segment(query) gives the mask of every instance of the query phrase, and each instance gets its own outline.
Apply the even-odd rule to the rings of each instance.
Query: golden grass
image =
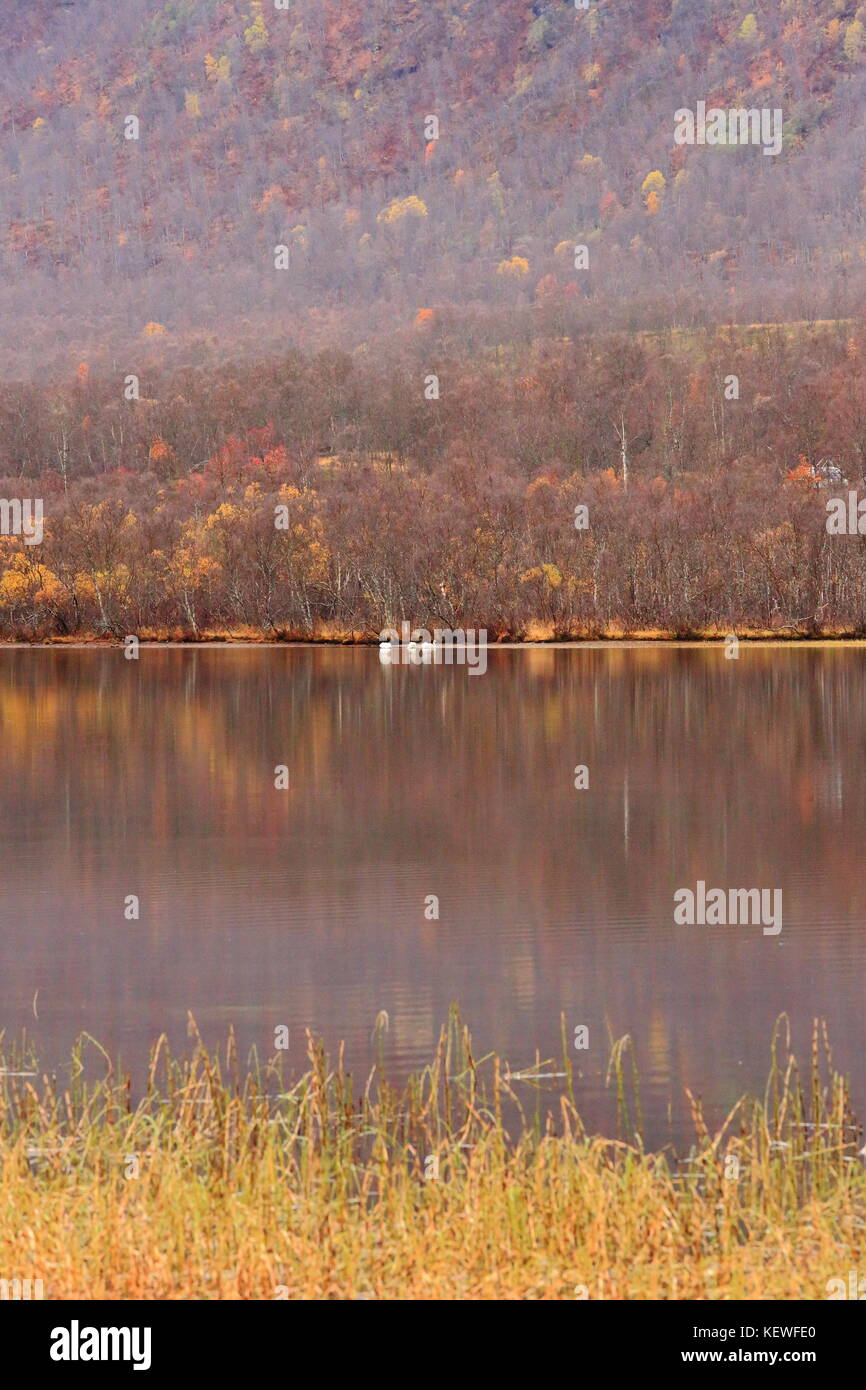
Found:
[[[531,643],[536,642],[549,642],[556,639],[556,629],[553,621],[530,620],[526,625],[521,635],[522,641]]]
[[[609,1076],[618,1097],[622,1134],[617,1140],[588,1137],[579,1118],[564,1031],[562,1094],[544,1093],[544,1103],[520,1119],[526,1096],[546,1083],[510,1078],[497,1057],[475,1058],[469,1034],[453,1013],[430,1065],[398,1094],[385,1083],[378,1065],[357,1097],[341,1056],[331,1068],[320,1045],[308,1037],[308,1070],[288,1086],[276,1059],[241,1067],[231,1038],[222,1059],[208,1054],[197,1039],[185,1060],[172,1060],[162,1039],[135,1104],[127,1083],[88,1039],[77,1048],[67,1085],[34,1076],[0,1075],[0,1277],[43,1279],[46,1299],[427,1298],[436,1299],[763,1299],[826,1298],[826,1282],[857,1268],[863,1249],[866,1183],[846,1091],[816,1025],[810,1076],[803,1084],[777,1025],[766,1095],[739,1102],[718,1134],[708,1134],[699,1106],[693,1103],[695,1140],[687,1166],[645,1151],[634,1133],[635,1100],[627,1039],[615,1046]],[[95,1057],[107,1073],[101,1080],[84,1080]],[[12,1072],[28,1069],[15,1054],[5,1064]]]

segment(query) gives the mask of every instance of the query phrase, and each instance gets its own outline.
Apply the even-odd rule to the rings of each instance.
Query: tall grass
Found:
[[[540,1079],[531,1113],[524,1106],[527,1072],[518,1084],[495,1055],[476,1058],[470,1036],[455,1011],[444,1029],[431,1062],[398,1092],[388,1084],[379,1062],[356,1094],[342,1051],[331,1064],[320,1042],[307,1036],[307,1071],[290,1085],[277,1057],[240,1061],[232,1036],[219,1057],[206,1051],[191,1020],[191,1048],[176,1059],[161,1038],[137,1092],[87,1036],[76,1047],[67,1085],[38,1074],[28,1056],[7,1048],[0,1066],[0,1278],[43,1279],[46,1298],[188,1299],[193,1298],[823,1298],[828,1281],[859,1267],[866,1216],[866,1180],[846,1085],[833,1067],[825,1031],[816,1023],[808,1072],[801,1078],[782,1019],[774,1034],[766,1094],[740,1100],[717,1132],[710,1132],[693,1098],[694,1142],[684,1159],[645,1152],[638,1134],[637,1073],[627,1039],[613,1048],[608,1079],[619,1099],[620,1135],[606,1139],[588,1135],[579,1117],[565,1035],[560,1092],[543,1092]]]

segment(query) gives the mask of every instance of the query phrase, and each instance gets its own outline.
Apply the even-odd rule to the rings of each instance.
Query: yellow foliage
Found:
[[[59,603],[66,599],[67,592],[64,586],[52,572],[40,566],[42,581],[34,596],[35,601],[40,604]]]
[[[529,263],[527,259],[516,255],[509,260],[502,260],[497,267],[497,274],[515,277],[520,277],[529,273]]]
[[[185,108],[187,116],[193,119],[197,119],[201,116],[200,101],[198,94],[194,92],[187,91],[185,94]]]
[[[207,529],[212,530],[225,525],[233,525],[239,521],[242,514],[239,508],[228,503],[223,503],[205,520]]]
[[[646,196],[651,192],[662,193],[666,187],[666,180],[663,174],[659,170],[654,170],[647,175],[642,184],[641,189],[642,193]]]
[[[224,55],[218,59],[214,59],[213,55],[207,54],[204,60],[206,75],[208,80],[215,83],[224,83],[229,80],[230,72],[230,61],[228,56]]]
[[[165,335],[167,331],[163,325],[153,321],[146,323],[143,331],[145,336],[152,337]]]
[[[131,576],[127,565],[120,564],[108,570],[94,572],[93,581],[100,591],[114,591],[120,594],[125,594],[128,590]]]
[[[562,573],[554,564],[544,563],[542,565],[533,567],[520,574],[519,580],[522,584],[538,580],[545,579],[550,588],[557,589],[562,585],[563,579]]]
[[[210,556],[197,554],[195,548],[195,539],[196,523],[188,523],[184,530],[184,543],[180,544],[173,553],[166,566],[168,577],[176,585],[182,589],[197,589],[220,572],[221,568],[218,561]]]
[[[409,217],[420,219],[425,219],[428,215],[428,210],[424,202],[414,194],[402,199],[395,199],[377,215],[377,222],[389,225],[400,222]]]
[[[0,605],[7,607],[26,598],[32,586],[32,579],[29,573],[29,566],[22,555],[14,557],[11,567],[4,570],[0,582]]]
[[[75,576],[73,587],[77,597],[84,600],[91,599],[96,596],[96,588],[92,579],[85,573],[80,573]]]
[[[269,41],[269,35],[265,25],[261,4],[258,0],[253,0],[251,8],[256,12],[252,24],[244,32],[245,42],[253,53],[257,53],[266,47]]]
[[[58,602],[65,596],[65,590],[55,574],[43,564],[33,561],[25,551],[20,550],[10,555],[7,554],[6,567],[0,577],[0,608],[7,608],[22,602],[33,601],[39,604]]]

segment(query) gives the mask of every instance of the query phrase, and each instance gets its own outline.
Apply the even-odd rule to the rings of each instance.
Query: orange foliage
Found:
[[[153,442],[149,450],[149,459],[153,462],[158,462],[168,460],[173,460],[175,456],[174,451],[164,438],[158,435]]]
[[[812,465],[802,453],[799,457],[798,464],[795,468],[787,471],[787,479],[791,482],[808,487],[816,486]]]

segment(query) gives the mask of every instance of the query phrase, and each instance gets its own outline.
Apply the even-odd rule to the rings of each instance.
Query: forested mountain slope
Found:
[[[170,0],[5,0],[0,26],[5,54],[0,99],[0,310],[4,323],[0,367],[8,378],[100,364],[133,366],[150,355],[190,364],[272,347],[355,346],[424,322],[426,310],[464,320],[492,343],[543,329],[566,335],[590,329],[841,317],[862,312],[866,291],[866,6],[830,0],[591,0],[585,12],[571,1],[401,0]],[[783,151],[675,145],[674,111],[697,103],[782,109]],[[575,269],[574,245],[587,246],[588,267]],[[275,268],[275,246],[284,246],[283,269]]]

